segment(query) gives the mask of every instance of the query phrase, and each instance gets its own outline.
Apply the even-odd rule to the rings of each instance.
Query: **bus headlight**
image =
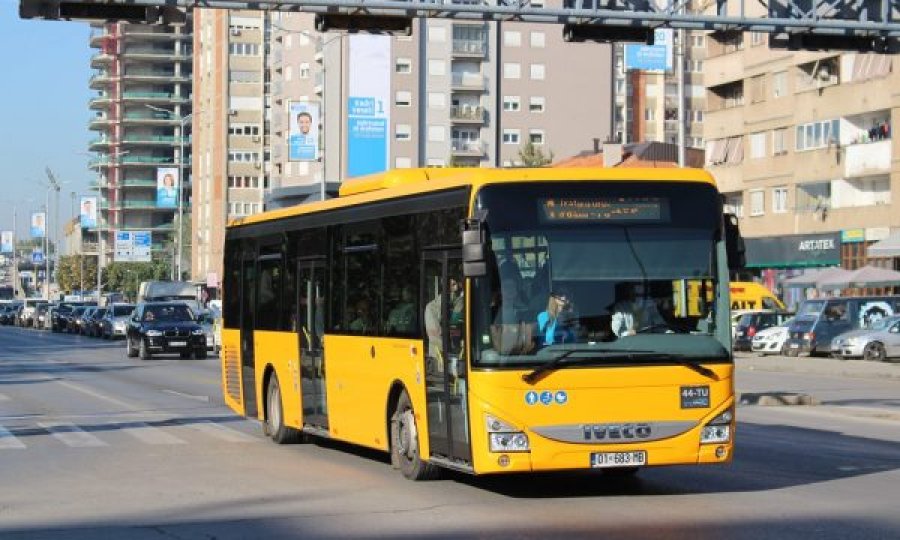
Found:
[[[700,440],[701,444],[716,444],[729,442],[731,438],[731,424],[734,419],[734,414],[732,409],[728,409],[717,416],[702,428]]]
[[[518,430],[509,424],[497,418],[487,414],[485,417],[489,439],[490,452],[528,452],[530,449],[528,437],[524,432]]]

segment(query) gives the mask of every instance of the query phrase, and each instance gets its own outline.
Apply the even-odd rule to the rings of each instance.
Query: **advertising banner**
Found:
[[[391,38],[387,36],[371,35],[351,35],[349,55],[348,142],[348,176],[352,177],[386,171],[389,160],[388,127],[390,123]]]
[[[179,173],[177,168],[157,168],[157,191],[156,206],[162,208],[176,208],[178,201]]]
[[[44,238],[46,234],[46,214],[43,212],[37,212],[31,214],[31,226],[30,230],[32,238]]]
[[[319,130],[320,120],[318,103],[303,101],[294,101],[289,104],[290,120],[290,131],[288,140],[290,161],[314,161],[319,159]]]
[[[672,29],[655,29],[654,34],[654,45],[624,45],[625,70],[640,70],[652,72],[671,72],[673,68],[673,41],[674,33]]]
[[[80,224],[82,228],[95,228],[97,225],[97,197],[81,197],[80,206]]]
[[[13,253],[13,231],[3,231],[0,234],[0,253]]]

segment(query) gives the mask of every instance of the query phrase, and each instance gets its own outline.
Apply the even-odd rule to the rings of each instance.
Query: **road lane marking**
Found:
[[[9,401],[11,398],[8,396],[4,394],[0,394],[0,402],[7,401]]]
[[[140,410],[141,408],[129,403],[99,393],[84,387],[65,381],[57,381],[57,383],[68,388],[84,394],[113,404],[120,407],[134,411]]]
[[[107,444],[95,436],[84,431],[73,424],[69,423],[58,423],[40,422],[38,425],[49,432],[52,436],[66,445],[72,447],[97,447],[108,446]]]
[[[172,395],[185,398],[205,402],[210,402],[210,396],[194,395],[180,392],[173,390],[167,389],[163,389],[162,392]]]
[[[0,426],[0,449],[22,449],[26,448],[26,445],[20,441],[10,432],[2,426]]]
[[[204,433],[216,438],[229,442],[246,443],[255,442],[259,442],[259,439],[241,432],[210,421],[202,421],[194,423],[186,424],[186,426]]]
[[[134,437],[142,442],[153,445],[162,445],[185,444],[187,442],[161,429],[157,428],[145,423],[139,423],[121,428],[125,432]]]

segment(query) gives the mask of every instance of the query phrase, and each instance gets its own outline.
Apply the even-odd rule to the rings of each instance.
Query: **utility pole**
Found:
[[[48,215],[47,224],[47,231],[45,235],[47,239],[47,251],[45,255],[45,277],[47,296],[49,301],[50,283],[50,258],[49,254],[50,240],[50,232],[54,229],[48,224],[50,223],[49,190],[48,189],[47,200],[47,211]],[[56,194],[56,214],[54,224],[56,228],[59,229],[59,201],[60,185],[50,168],[47,166],[45,170],[49,181],[49,187],[55,190]],[[55,259],[54,264],[54,268],[58,270],[59,258],[59,231],[57,230],[55,236],[56,240],[56,244],[54,252]]]

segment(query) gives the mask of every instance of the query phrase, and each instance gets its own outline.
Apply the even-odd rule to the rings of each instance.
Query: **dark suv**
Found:
[[[737,323],[733,348],[736,351],[751,351],[753,338],[759,331],[772,327],[780,325],[792,317],[792,313],[776,311],[758,311],[743,314]]]
[[[199,359],[206,358],[207,352],[206,336],[191,310],[186,304],[177,302],[150,302],[137,304],[126,329],[126,345],[128,358],[138,356],[145,360],[150,359],[153,354],[179,354],[185,360],[193,355]]]

